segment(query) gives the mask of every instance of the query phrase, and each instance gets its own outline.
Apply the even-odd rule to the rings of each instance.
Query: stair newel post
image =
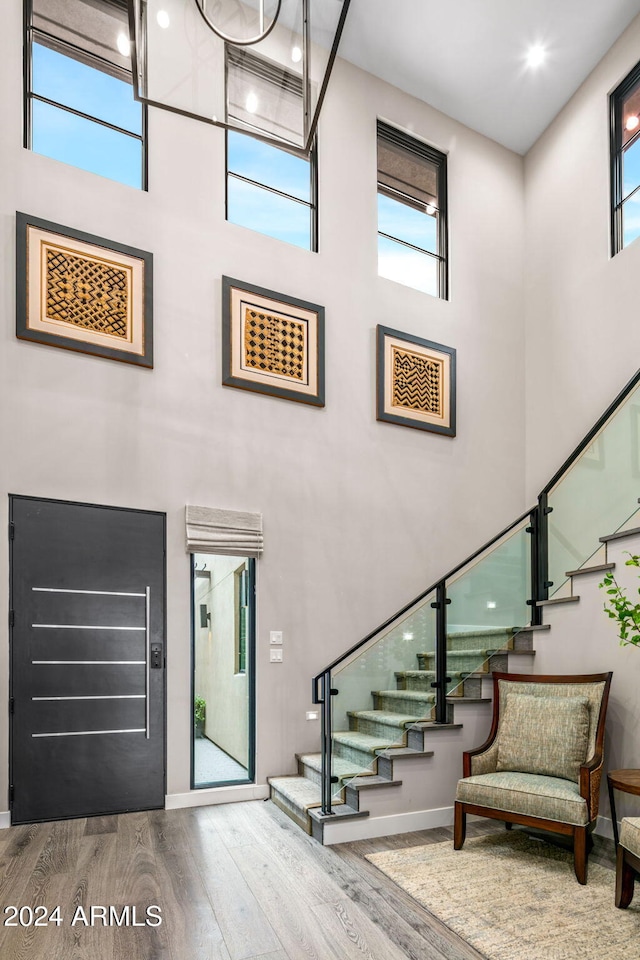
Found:
[[[436,611],[435,666],[436,678],[433,686],[436,692],[435,715],[435,723],[447,723],[447,683],[451,680],[447,675],[447,622],[446,607],[452,601],[446,597],[446,581],[441,580],[436,587],[436,600],[430,604]]]

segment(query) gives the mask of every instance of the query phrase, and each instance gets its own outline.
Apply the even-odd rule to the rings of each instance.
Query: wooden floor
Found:
[[[370,852],[452,839],[450,828],[322,848],[269,802],[256,802],[58,822],[0,830],[0,958],[8,960],[238,960],[478,960],[479,955],[362,858]],[[62,924],[4,926],[13,913],[6,907],[29,907],[45,923],[43,906],[49,913],[59,904]],[[597,838],[592,857],[613,868],[613,843]],[[145,924],[149,905],[161,907],[163,924],[152,927]],[[504,828],[486,821],[468,825],[470,836]],[[91,919],[91,907],[116,907],[109,925],[103,925],[101,910]],[[113,925],[127,916],[121,908],[136,906],[136,926]],[[21,918],[28,924],[32,914],[26,909]]]

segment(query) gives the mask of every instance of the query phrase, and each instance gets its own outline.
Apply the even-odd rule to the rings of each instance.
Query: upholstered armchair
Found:
[[[586,884],[589,835],[596,823],[603,766],[604,725],[612,673],[578,676],[541,676],[496,673],[494,677],[493,720],[489,737],[481,747],[463,754],[463,777],[458,784],[455,803],[454,846],[458,850],[464,844],[467,814],[503,820],[508,828],[515,823],[573,838],[575,874],[581,884]]]
[[[616,879],[615,902],[617,907],[624,909],[629,906],[633,897],[635,879],[640,876],[640,818],[623,818],[621,826],[620,840],[617,851],[617,860]]]

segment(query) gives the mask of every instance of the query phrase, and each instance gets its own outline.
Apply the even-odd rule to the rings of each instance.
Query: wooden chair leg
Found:
[[[511,822],[506,821],[505,824],[505,829],[507,830],[511,830],[513,827],[513,823]]]
[[[631,866],[625,861],[625,848],[618,846],[617,854],[616,873],[615,903],[616,907],[623,909],[627,908],[631,902],[634,892],[634,885],[635,873]]]
[[[576,827],[574,831],[574,865],[575,873],[579,883],[583,885],[587,883],[587,827]]]
[[[466,835],[466,814],[462,804],[456,801],[454,805],[454,849],[457,850],[461,849],[464,843]]]

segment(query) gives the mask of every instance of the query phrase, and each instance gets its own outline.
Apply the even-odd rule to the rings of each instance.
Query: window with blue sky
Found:
[[[640,63],[612,94],[612,253],[616,253],[640,237]]]
[[[68,0],[54,7],[45,0],[34,0],[29,35],[30,65],[30,85],[28,90],[27,143],[35,152],[137,188],[145,188],[144,109],[133,97],[126,6],[115,0]]]
[[[417,289],[433,296],[447,299],[446,187],[446,158],[444,154],[384,123],[378,122],[378,272],[380,276]]]
[[[315,153],[307,160],[244,134],[228,130],[227,135],[227,217],[228,221],[309,250],[316,249],[315,232]]]

